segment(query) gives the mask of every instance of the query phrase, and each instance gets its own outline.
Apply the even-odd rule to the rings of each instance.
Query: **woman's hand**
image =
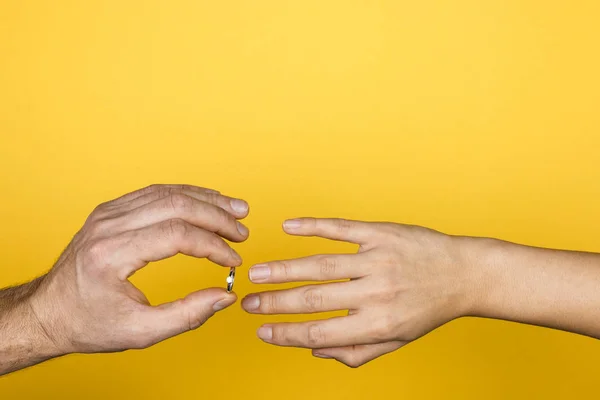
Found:
[[[310,348],[315,356],[335,359],[349,366],[356,367],[399,348],[451,320],[469,313],[471,294],[477,274],[471,271],[464,259],[462,242],[470,239],[450,236],[426,228],[388,223],[350,221],[339,219],[323,219],[304,218],[286,221],[283,228],[289,234],[303,236],[315,236],[360,244],[358,254],[319,255],[298,259],[272,262],[253,266],[249,272],[251,281],[259,284],[310,281],[339,281],[322,284],[313,284],[285,290],[263,292],[249,295],[241,302],[246,311],[257,314],[295,314],[348,310],[348,316],[310,322],[267,324],[258,329],[258,336],[266,342],[277,345]]]

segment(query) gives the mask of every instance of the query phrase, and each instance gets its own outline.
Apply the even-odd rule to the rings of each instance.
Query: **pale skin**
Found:
[[[236,302],[236,294],[226,292],[224,288],[210,288],[194,292],[173,302],[155,306],[151,305],[145,295],[127,279],[150,262],[168,258],[180,253],[199,258],[206,258],[224,267],[241,266],[242,259],[225,240],[240,242],[248,239],[248,230],[240,221],[249,213],[246,201],[225,196],[214,190],[185,185],[154,185],[100,205],[95,209],[54,266],[47,274],[29,283],[0,291],[0,375],[71,353],[117,352],[129,349],[142,349],[174,336],[197,328],[206,322],[214,313]]]
[[[245,311],[256,314],[293,314],[348,310],[348,316],[297,323],[266,324],[259,328],[258,335],[266,343],[312,349],[313,356],[334,359],[351,367],[358,367],[376,358],[396,350],[448,322],[463,316],[494,318],[548,327],[600,338],[600,254],[552,250],[529,247],[492,239],[452,236],[422,227],[389,223],[353,221],[338,219],[301,218],[284,222],[284,230],[291,235],[312,236],[355,243],[359,246],[357,254],[329,254],[297,259],[274,261],[252,266],[248,273],[253,283],[320,282],[285,290],[267,291],[246,296],[242,302]]]

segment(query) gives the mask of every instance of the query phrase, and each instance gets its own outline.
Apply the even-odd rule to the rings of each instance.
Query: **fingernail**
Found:
[[[235,300],[230,297],[229,297],[222,299],[217,302],[213,305],[213,310],[215,311],[219,311],[231,305]]]
[[[252,311],[258,309],[260,305],[260,299],[258,295],[250,295],[243,299],[242,303],[242,307],[247,311]]]
[[[237,228],[239,233],[244,236],[247,236],[249,232],[248,228],[238,221],[237,224]]]
[[[272,339],[273,335],[273,331],[271,326],[269,325],[265,325],[261,327],[260,327],[257,332],[257,336],[261,339],[267,341]]]
[[[240,255],[232,248],[230,247],[231,252],[234,258],[238,260],[238,261],[242,261],[242,259]]]
[[[253,282],[258,282],[265,281],[270,277],[271,273],[271,271],[269,267],[265,264],[259,264],[250,268],[249,274],[250,276],[250,280]]]
[[[295,229],[299,228],[302,224],[303,223],[299,220],[296,220],[292,219],[294,220],[288,220],[284,222],[284,228],[287,229]]]
[[[332,357],[330,356],[318,353],[313,353],[313,356],[320,358],[327,359],[331,359]]]
[[[248,211],[248,205],[245,201],[238,199],[233,199],[230,201],[232,209],[238,213],[244,213]]]

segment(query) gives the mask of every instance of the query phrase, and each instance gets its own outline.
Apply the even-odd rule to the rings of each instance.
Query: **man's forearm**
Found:
[[[474,297],[472,314],[477,316],[515,321],[569,331],[593,337],[600,338],[600,254],[544,249],[519,245],[491,239],[474,239],[470,252],[470,265],[480,271],[477,293]]]
[[[45,332],[30,304],[30,300],[38,288],[42,284],[43,278],[39,278],[31,282],[22,285],[0,290],[0,375],[21,369],[41,362],[60,355],[50,339]]]

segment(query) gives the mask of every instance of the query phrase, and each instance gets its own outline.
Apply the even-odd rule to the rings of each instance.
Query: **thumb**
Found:
[[[202,325],[217,312],[233,304],[237,300],[237,296],[233,293],[227,293],[224,289],[218,288],[209,288],[188,294],[185,298],[153,307],[149,307],[145,317],[145,324],[150,331],[155,335],[155,343],[185,332],[196,329]]]

